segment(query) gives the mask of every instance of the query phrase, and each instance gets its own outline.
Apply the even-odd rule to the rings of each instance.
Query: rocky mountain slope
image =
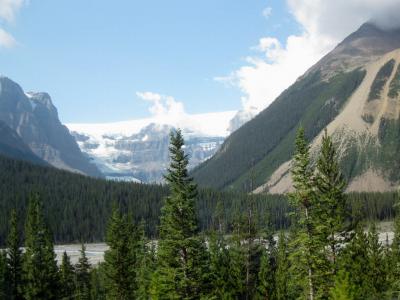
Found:
[[[178,128],[182,130],[185,138],[186,150],[190,157],[190,167],[192,168],[209,158],[217,151],[230,131],[230,123],[236,112],[230,111],[226,112],[182,116],[177,119],[168,119],[152,118],[113,123],[97,124],[67,124],[83,152],[89,156],[108,179],[149,182],[159,182],[163,180],[163,176],[169,163],[169,134],[171,130]],[[235,126],[240,126],[240,120],[236,121]]]
[[[67,128],[59,120],[57,110],[53,104],[49,95],[45,93],[25,93],[19,85],[3,75],[0,79],[0,121],[8,127],[8,137],[14,137],[12,145],[22,151],[18,155],[25,159],[32,161],[44,161],[55,167],[92,176],[103,176],[99,171],[80,150],[75,140],[70,134]],[[2,130],[7,130],[5,126]]]
[[[16,159],[24,160],[36,163],[37,164],[48,165],[33,153],[29,147],[29,146],[24,143],[17,133],[13,130],[6,124],[2,121],[0,121],[0,155]]]
[[[341,163],[349,183],[348,191],[378,191],[393,190],[400,182],[400,158],[398,154],[400,150],[400,73],[399,69],[400,55],[400,30],[383,30],[368,22],[348,37],[279,96],[271,105],[252,120],[233,133],[225,142],[216,155],[194,170],[193,175],[200,184],[222,189],[234,188],[249,191],[283,193],[291,189],[290,168],[290,159],[293,152],[294,134],[301,123],[305,128],[307,137],[312,144],[314,158],[318,152],[321,133],[326,126],[339,146]]]

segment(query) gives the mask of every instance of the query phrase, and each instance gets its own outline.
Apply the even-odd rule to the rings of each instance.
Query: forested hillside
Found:
[[[106,224],[111,212],[112,204],[116,203],[124,212],[131,214],[136,221],[146,220],[146,231],[150,236],[154,236],[159,222],[159,215],[163,200],[168,193],[168,188],[164,186],[110,181],[92,178],[60,170],[50,167],[43,167],[25,162],[0,156],[0,244],[4,244],[11,209],[15,208],[21,221],[25,215],[28,199],[31,193],[36,193],[42,198],[44,205],[44,211],[55,238],[56,242],[103,241]],[[200,190],[196,203],[201,229],[208,229],[212,226],[215,209],[218,203],[227,223],[234,218],[249,197],[245,194],[235,193],[222,193],[210,190]],[[272,221],[279,227],[287,225],[286,214],[288,205],[283,196],[252,196],[255,200],[261,215],[268,209],[273,217]],[[21,229],[24,223],[20,223]]]
[[[104,233],[113,203],[117,203],[123,212],[130,213],[136,221],[146,220],[146,233],[151,236],[156,236],[160,210],[163,200],[168,193],[168,188],[164,186],[109,181],[92,178],[59,170],[51,167],[43,167],[20,161],[0,156],[0,245],[4,244],[10,216],[11,209],[15,207],[20,221],[19,225],[22,229],[29,196],[32,193],[38,193],[44,202],[44,211],[57,243],[76,242],[83,240],[87,242],[104,241]],[[197,214],[201,231],[214,228],[216,219],[223,217],[224,226],[230,231],[233,222],[250,202],[254,205],[254,210],[257,214],[258,224],[261,226],[270,221],[274,228],[286,228],[290,223],[288,216],[289,204],[285,196],[259,195],[248,195],[236,192],[222,192],[200,189],[196,202]],[[382,219],[391,219],[393,215],[393,205],[396,193],[349,194],[349,211],[354,204],[364,208],[364,217]]]

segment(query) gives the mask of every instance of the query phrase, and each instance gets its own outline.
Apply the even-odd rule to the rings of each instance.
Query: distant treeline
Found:
[[[104,234],[113,203],[117,204],[123,212],[130,214],[138,222],[146,219],[146,232],[151,237],[157,236],[160,211],[165,197],[169,192],[167,187],[159,185],[148,185],[135,183],[115,182],[92,178],[48,167],[37,166],[27,162],[0,157],[0,245],[4,245],[9,226],[10,211],[14,208],[18,216],[20,229],[23,228],[29,196],[32,192],[39,194],[44,204],[44,212],[49,226],[52,230],[56,243],[64,243],[84,241],[89,242],[104,241]],[[289,205],[285,196],[275,195],[251,195],[235,192],[222,192],[200,189],[196,204],[200,229],[206,231],[215,228],[216,213],[222,215],[225,228],[229,229],[237,217],[251,202],[257,217],[258,226],[263,227],[267,221],[276,229],[286,228],[291,224],[287,214],[289,210]],[[365,218],[382,220],[394,218],[393,204],[397,193],[358,193],[348,195],[348,208],[361,207]]]

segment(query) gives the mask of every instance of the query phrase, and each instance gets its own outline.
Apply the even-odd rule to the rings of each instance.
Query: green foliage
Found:
[[[379,141],[381,146],[380,147],[376,157],[374,157],[372,161],[376,163],[378,169],[386,170],[387,176],[391,181],[396,181],[400,180],[400,175],[398,171],[400,167],[400,158],[398,154],[400,151],[400,120],[391,120],[382,118],[380,122],[379,130],[378,135]]]
[[[398,195],[393,193],[370,193],[343,195],[344,185],[332,140],[326,134],[323,138],[321,153],[316,165],[316,173],[310,163],[309,148],[305,139],[304,129],[300,129],[296,142],[293,173],[295,192],[289,196],[293,206],[289,219],[277,218],[273,212],[278,211],[284,216],[287,211],[284,198],[275,198],[283,203],[271,205],[272,198],[238,195],[231,201],[224,194],[206,191],[205,198],[196,205],[197,192],[196,187],[187,173],[187,158],[182,150],[183,140],[179,132],[172,135],[171,140],[172,163],[167,178],[171,192],[165,203],[161,218],[160,236],[157,249],[146,237],[144,221],[140,226],[135,226],[133,220],[122,213],[124,206],[114,208],[109,221],[106,235],[109,248],[105,256],[106,261],[91,268],[82,244],[81,256],[74,270],[65,252],[59,271],[56,266],[52,239],[43,217],[42,206],[37,196],[32,197],[26,223],[26,253],[23,262],[24,280],[23,291],[26,299],[249,299],[377,299],[394,298],[398,296],[400,267],[400,229],[399,212],[395,224],[395,237],[390,249],[381,245],[374,225],[365,234],[361,221],[366,218],[375,219],[391,218],[394,214],[393,204],[398,200]],[[16,214],[12,213],[7,253],[19,253],[19,233]],[[8,299],[8,260],[4,251],[0,258],[0,293]],[[205,239],[199,235],[197,213],[203,216],[210,228],[215,227],[219,232],[207,235],[208,247],[205,246]],[[287,235],[281,231],[275,246],[274,229],[290,225],[290,230]],[[214,195],[217,203],[211,204],[210,195]]]
[[[136,287],[136,278],[133,266],[136,266],[136,260],[135,245],[137,242],[136,228],[129,222],[127,216],[122,216],[118,209],[114,207],[107,229],[106,242],[110,249],[105,252],[104,260],[105,258],[104,266],[107,277],[107,295],[108,299],[117,299],[126,300],[133,299],[135,287]]]
[[[137,284],[137,288],[135,292],[135,299],[144,300],[148,299],[149,295],[151,292],[151,286],[152,276],[156,269],[156,257],[155,244],[147,239],[144,231],[144,227],[142,223],[139,230],[140,238],[138,242],[137,253],[136,257],[137,261],[136,280]]]
[[[400,65],[398,65],[395,75],[389,86],[389,91],[388,96],[391,98],[397,98],[400,94]]]
[[[76,290],[75,283],[75,275],[74,268],[71,263],[69,257],[65,251],[64,251],[60,268],[59,272],[61,292],[61,299],[70,300],[74,299]]]
[[[391,59],[382,66],[378,72],[371,86],[368,98],[368,101],[372,101],[380,98],[381,93],[386,83],[393,71],[394,66],[395,64],[395,60]]]
[[[287,243],[287,239],[284,232],[280,231],[278,239],[277,252],[276,265],[277,265],[276,269],[275,278],[275,295],[277,300],[284,300],[289,298],[289,291],[288,284],[290,280],[289,268],[290,268],[289,264],[288,255]]]
[[[345,225],[346,217],[346,200],[344,192],[346,185],[340,170],[337,154],[331,138],[325,129],[325,133],[322,139],[322,144],[320,154],[317,162],[315,179],[316,193],[317,200],[316,205],[315,219],[318,236],[324,246],[325,258],[319,262],[319,268],[321,272],[320,280],[322,281],[322,289],[321,293],[326,296],[328,294],[338,268],[337,260],[341,245],[345,239],[346,229]]]
[[[12,210],[11,215],[10,226],[10,230],[7,241],[7,274],[8,296],[10,299],[15,300],[23,299],[23,295],[22,268],[22,250],[20,249],[21,245],[21,240],[18,225],[16,210]]]
[[[188,174],[187,168],[188,164],[188,159],[183,150],[184,141],[180,130],[171,133],[170,152],[171,163],[165,178],[170,189],[170,195],[165,199],[165,203],[162,209],[160,221],[160,237],[157,252],[158,265],[157,272],[157,286],[155,287],[158,297],[167,298],[194,299],[198,298],[207,291],[205,275],[209,274],[207,269],[208,265],[208,257],[204,241],[198,235],[198,227],[195,209],[195,198],[197,195],[197,188]]]
[[[122,213],[131,215],[137,225],[142,219],[146,220],[145,229],[148,236],[154,237],[158,235],[157,228],[159,224],[160,209],[164,198],[168,193],[168,188],[165,186],[115,182],[95,179],[50,168],[41,167],[28,163],[5,158],[0,156],[0,183],[0,243],[2,247],[6,243],[5,239],[10,229],[9,223],[11,210],[15,208],[18,214],[23,217],[26,213],[27,199],[32,191],[39,192],[44,204],[44,214],[52,231],[56,243],[76,243],[82,240],[89,242],[100,242],[105,240],[105,234],[108,220],[112,211],[112,203],[116,203]],[[228,229],[232,223],[235,210],[244,207],[249,197],[254,197],[255,209],[262,215],[267,211],[271,211],[272,221],[279,228],[288,226],[286,215],[288,204],[283,195],[258,195],[250,196],[244,193],[232,192],[220,192],[207,189],[200,189],[196,201],[196,211],[199,223],[199,229],[206,230],[213,228],[214,212],[219,198],[223,209],[224,228]],[[18,225],[22,227],[22,218]]]
[[[368,300],[370,286],[369,285],[369,277],[368,275],[370,272],[369,266],[368,239],[367,235],[363,232],[363,228],[359,225],[356,229],[351,240],[344,249],[339,262],[341,270],[351,275],[349,279],[349,284],[355,288],[354,294],[356,299],[362,299],[367,298]]]
[[[209,238],[210,268],[210,272],[211,276],[210,280],[212,284],[212,287],[210,293],[210,298],[217,299],[233,299],[235,292],[235,276],[232,276],[234,269],[230,269],[231,262],[230,249],[229,251],[228,246],[224,237],[221,233],[216,234],[212,232]]]
[[[293,276],[295,277],[304,296],[312,300],[316,297],[317,287],[317,270],[318,264],[321,257],[321,250],[323,247],[318,235],[316,217],[316,197],[312,183],[313,173],[310,163],[309,147],[305,138],[304,129],[301,127],[298,131],[296,139],[296,148],[293,160],[292,176],[294,189],[295,190],[290,196],[291,201],[296,213],[295,234],[291,242],[292,252],[290,255],[291,267]]]
[[[394,296],[400,297],[400,190],[398,197],[395,207],[397,212],[396,217],[394,221],[394,235],[393,240],[388,253],[388,261],[387,259],[388,267],[388,279],[390,287],[388,292]]]
[[[76,277],[76,299],[83,300],[88,300],[92,299],[91,297],[92,293],[91,288],[91,280],[90,271],[91,267],[88,259],[86,255],[86,246],[82,243],[79,260],[75,267]]]
[[[91,277],[91,299],[100,300],[106,300],[106,276],[104,270],[104,265],[105,264],[101,263],[95,267],[92,268],[90,273]]]
[[[232,188],[247,191],[253,177],[255,186],[259,186],[283,163],[289,160],[293,152],[293,143],[296,133],[296,129],[301,123],[305,127],[308,139],[312,139],[329,123],[336,117],[348,99],[362,81],[366,72],[362,70],[356,70],[351,72],[339,74],[326,81],[321,79],[319,72],[313,72],[302,78],[285,91],[266,109],[236,131],[229,137],[216,155],[193,171],[193,175],[200,186],[207,186],[219,189],[228,189]]]
[[[26,300],[55,299],[59,292],[59,285],[58,270],[55,258],[56,258],[53,247],[53,242],[47,226],[46,226],[42,211],[42,205],[38,196],[34,193],[30,199],[30,203],[26,222],[25,237],[25,251],[23,263],[24,279],[24,288],[25,296]]]
[[[268,243],[268,249],[265,249],[262,254],[258,276],[257,289],[257,299],[277,299],[276,291],[277,289],[275,280],[276,276],[277,266],[277,255],[275,245],[274,243]]]
[[[0,299],[6,299],[7,295],[8,288],[7,287],[7,279],[6,274],[7,270],[6,253],[5,251],[1,250],[0,251]]]
[[[342,271],[339,271],[335,277],[335,280],[334,285],[331,290],[330,299],[335,300],[352,300],[356,299],[354,295],[354,289],[355,289],[351,284],[349,278],[349,274],[341,270]]]
[[[370,296],[375,299],[381,299],[384,297],[384,293],[388,288],[387,283],[387,274],[384,249],[379,240],[378,233],[377,233],[375,224],[372,225],[368,233],[368,267],[369,271],[368,276],[368,281],[369,287],[368,291]]]

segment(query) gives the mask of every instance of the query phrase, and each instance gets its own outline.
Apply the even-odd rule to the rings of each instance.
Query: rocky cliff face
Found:
[[[63,169],[93,176],[102,176],[95,165],[91,164],[88,158],[83,155],[78,146],[75,140],[70,134],[68,129],[59,120],[57,110],[53,104],[49,95],[45,93],[25,93],[19,85],[6,77],[0,77],[0,120],[17,133],[21,139],[31,150],[36,156],[54,166]]]
[[[27,144],[24,143],[19,135],[6,124],[2,121],[0,121],[0,155],[15,159],[24,160],[36,163],[36,164],[47,165],[44,161],[34,154]]]

